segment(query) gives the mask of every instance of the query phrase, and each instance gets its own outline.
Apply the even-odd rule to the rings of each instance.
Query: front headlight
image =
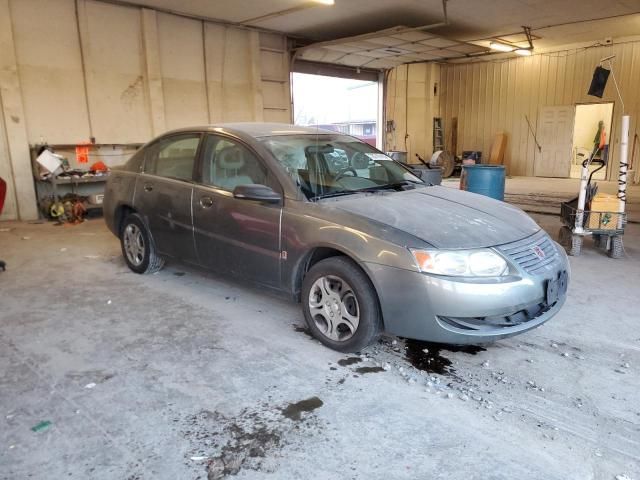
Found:
[[[461,251],[433,250],[426,250],[410,249],[413,255],[421,272],[450,276],[481,277],[485,277],[502,276],[508,274],[508,266],[506,261],[498,254],[488,249],[480,250]]]

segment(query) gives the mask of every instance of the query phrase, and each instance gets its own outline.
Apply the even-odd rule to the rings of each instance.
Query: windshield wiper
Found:
[[[387,184],[377,186],[373,187],[369,187],[357,190],[357,192],[373,192],[390,189],[397,190],[403,187],[416,185],[420,185],[423,183],[414,182],[409,180],[405,180],[405,181]]]
[[[311,198],[311,201],[315,201],[319,199],[343,196],[358,193],[371,193],[390,189],[397,190],[403,187],[418,185],[423,185],[423,182],[417,182],[409,180],[405,180],[401,182],[392,183],[359,189],[353,190],[341,190],[315,196]]]
[[[309,200],[314,201],[321,199],[341,196],[348,195],[361,192],[361,190],[342,190],[314,196]]]

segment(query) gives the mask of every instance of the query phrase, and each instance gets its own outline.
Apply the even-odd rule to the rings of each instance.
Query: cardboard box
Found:
[[[618,228],[619,215],[616,213],[620,211],[619,200],[616,195],[602,193],[598,193],[592,200],[589,210],[590,212],[587,227],[588,229],[607,230],[614,230]]]

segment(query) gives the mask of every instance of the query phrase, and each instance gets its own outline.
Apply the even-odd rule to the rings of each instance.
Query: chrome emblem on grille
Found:
[[[536,256],[541,260],[545,258],[546,256],[545,252],[540,247],[536,245],[537,246],[532,247],[532,249]]]

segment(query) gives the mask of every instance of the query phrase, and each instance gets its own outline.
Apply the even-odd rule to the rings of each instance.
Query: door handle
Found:
[[[213,206],[213,199],[210,197],[206,196],[200,198],[199,202],[202,208],[209,208]]]
[[[153,189],[153,184],[149,183],[145,183],[143,187],[145,192],[151,192]]]

